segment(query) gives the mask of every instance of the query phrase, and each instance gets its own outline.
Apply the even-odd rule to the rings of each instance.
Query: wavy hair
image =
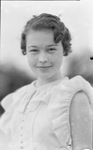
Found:
[[[27,22],[21,35],[21,44],[22,54],[25,55],[26,55],[26,36],[27,34],[31,29],[35,31],[40,30],[51,30],[53,32],[54,38],[54,42],[57,43],[61,41],[63,48],[64,52],[64,56],[66,56],[70,53],[72,52],[71,47],[71,35],[68,29],[60,19],[60,18],[54,15],[45,13],[43,13],[37,16],[34,15],[33,18],[32,18]]]

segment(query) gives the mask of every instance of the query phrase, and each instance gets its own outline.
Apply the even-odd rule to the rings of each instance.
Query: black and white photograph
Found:
[[[58,0],[38,1],[39,0],[30,1],[22,0],[24,1],[6,0],[7,1],[1,0],[1,34],[0,41],[1,39],[0,62],[0,150],[93,150],[93,0],[64,0],[56,1]]]

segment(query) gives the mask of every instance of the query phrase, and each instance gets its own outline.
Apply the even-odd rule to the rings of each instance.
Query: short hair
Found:
[[[70,53],[72,52],[71,47],[71,35],[68,29],[60,19],[60,17],[50,14],[44,13],[41,14],[37,16],[34,15],[33,18],[30,19],[25,26],[23,31],[21,35],[21,44],[22,54],[25,55],[26,55],[26,36],[27,34],[31,29],[36,31],[39,30],[51,30],[53,32],[54,38],[54,42],[57,43],[61,41],[63,48],[64,52],[64,56],[66,56]]]

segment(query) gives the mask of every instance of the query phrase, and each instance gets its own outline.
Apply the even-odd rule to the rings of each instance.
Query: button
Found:
[[[24,147],[22,146],[20,146],[20,149],[24,149]]]
[[[23,123],[25,120],[25,116],[23,116],[21,120]]]
[[[23,141],[20,142],[23,144]]]
[[[22,119],[22,122],[24,122],[24,119]]]
[[[23,136],[23,134],[20,134],[20,136]]]

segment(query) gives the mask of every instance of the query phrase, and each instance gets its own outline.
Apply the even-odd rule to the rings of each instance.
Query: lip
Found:
[[[48,71],[52,66],[40,66],[36,68],[44,72]]]
[[[52,66],[37,66],[37,68],[50,68]]]

